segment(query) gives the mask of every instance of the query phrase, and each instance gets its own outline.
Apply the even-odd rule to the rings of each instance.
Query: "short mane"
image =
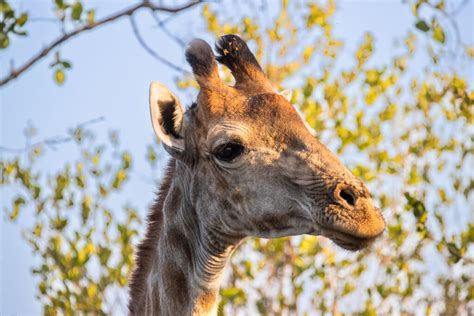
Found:
[[[165,199],[168,194],[175,172],[176,162],[174,158],[171,158],[167,165],[165,176],[160,186],[157,197],[148,214],[147,219],[147,230],[144,238],[137,248],[135,259],[136,266],[131,276],[129,294],[130,292],[130,302],[128,307],[131,315],[135,315],[140,308],[139,306],[145,303],[146,287],[146,279],[150,271],[156,250],[160,233],[163,223],[163,208]]]

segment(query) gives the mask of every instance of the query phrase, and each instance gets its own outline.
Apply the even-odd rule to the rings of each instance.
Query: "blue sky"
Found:
[[[52,71],[48,68],[53,56],[48,56],[21,77],[0,90],[0,145],[15,148],[24,146],[23,130],[30,119],[39,130],[38,139],[64,134],[68,128],[82,122],[103,116],[106,120],[94,126],[94,130],[104,134],[110,128],[119,129],[123,146],[133,152],[136,157],[144,157],[146,145],[151,142],[153,135],[148,113],[147,92],[150,81],[159,80],[172,87],[176,73],[154,59],[139,45],[133,34],[128,20],[124,19],[79,36],[62,47],[61,54],[73,63],[73,69],[67,73],[65,86],[59,87],[52,81]],[[0,224],[0,315],[37,315],[41,313],[40,305],[35,298],[36,285],[30,271],[34,261],[29,246],[22,238],[21,229],[30,225],[31,221],[26,211],[20,218],[18,223],[11,224],[6,221],[3,209],[8,199],[8,193],[0,191],[0,206],[2,210]],[[413,25],[414,19],[407,6],[398,1],[345,1],[340,4],[335,19],[335,33],[347,43],[346,48],[352,51],[366,31],[371,31],[376,39],[376,58],[382,60],[390,56],[393,40],[402,35]],[[15,38],[9,48],[0,54],[0,75],[4,74],[12,58],[18,66],[39,49],[58,35],[58,29],[55,24],[44,22],[34,22],[28,28],[29,36],[27,40]],[[163,56],[186,68],[182,49],[154,27],[149,15],[141,11],[137,17],[142,34],[151,46]],[[169,28],[187,40],[205,35],[205,30],[199,18],[200,10],[194,9],[180,15],[169,24]],[[155,188],[148,183],[137,181],[131,185],[130,193],[134,196],[134,204],[140,207],[143,213],[151,199]],[[32,17],[46,17],[51,15],[52,1],[40,0],[36,1],[14,1],[15,5],[28,10]],[[52,170],[71,155],[71,147],[67,145],[51,153],[41,160],[40,165],[45,170]],[[472,43],[473,31],[472,21],[474,5],[471,1],[458,18],[459,26],[466,41]],[[129,1],[90,1],[87,6],[96,8],[98,17],[128,5]],[[184,105],[192,101],[190,96],[182,95]],[[146,170],[145,166],[136,165],[136,169]]]

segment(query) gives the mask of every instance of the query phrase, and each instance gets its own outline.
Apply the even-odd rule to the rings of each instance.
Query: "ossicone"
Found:
[[[221,36],[215,47],[218,54],[216,58],[218,62],[224,65],[230,69],[236,81],[236,87],[252,85],[256,87],[259,86],[265,90],[272,89],[271,85],[257,60],[254,55],[250,50],[244,40],[238,36],[233,34]]]
[[[197,81],[201,88],[221,87],[225,87],[224,83],[219,79],[218,68],[216,60],[231,70],[232,74],[236,81],[235,88],[240,89],[245,89],[256,92],[273,92],[274,90],[267,78],[262,68],[244,40],[236,35],[230,34],[220,37],[215,46],[217,54],[216,57],[208,43],[201,39],[195,39],[190,43],[189,47],[186,51],[186,60],[191,66]]]
[[[201,88],[214,84],[220,81],[217,65],[212,49],[204,40],[200,39],[194,39],[190,44],[185,54],[187,62],[189,63],[196,78]]]

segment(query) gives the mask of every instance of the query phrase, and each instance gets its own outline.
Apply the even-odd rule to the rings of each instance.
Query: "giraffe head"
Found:
[[[184,171],[180,174],[185,202],[192,206],[202,226],[229,238],[240,238],[251,236],[270,238],[303,234],[324,235],[345,249],[358,250],[368,245],[384,231],[385,223],[380,210],[374,205],[370,193],[364,183],[350,172],[309,130],[295,109],[284,96],[274,90],[256,59],[242,39],[234,35],[227,35],[220,38],[216,45],[217,57],[206,42],[199,39],[193,40],[186,52],[186,57],[200,87],[196,102],[184,112],[177,97],[160,83],[152,82],[150,90],[150,104],[153,127],[164,147],[178,162]],[[235,86],[226,85],[219,77],[217,61],[229,68],[235,80]]]

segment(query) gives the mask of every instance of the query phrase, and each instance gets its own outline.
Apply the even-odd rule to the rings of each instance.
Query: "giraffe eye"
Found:
[[[219,160],[226,162],[229,162],[240,156],[244,152],[244,148],[241,144],[235,143],[228,143],[218,147],[214,153],[215,157]]]

